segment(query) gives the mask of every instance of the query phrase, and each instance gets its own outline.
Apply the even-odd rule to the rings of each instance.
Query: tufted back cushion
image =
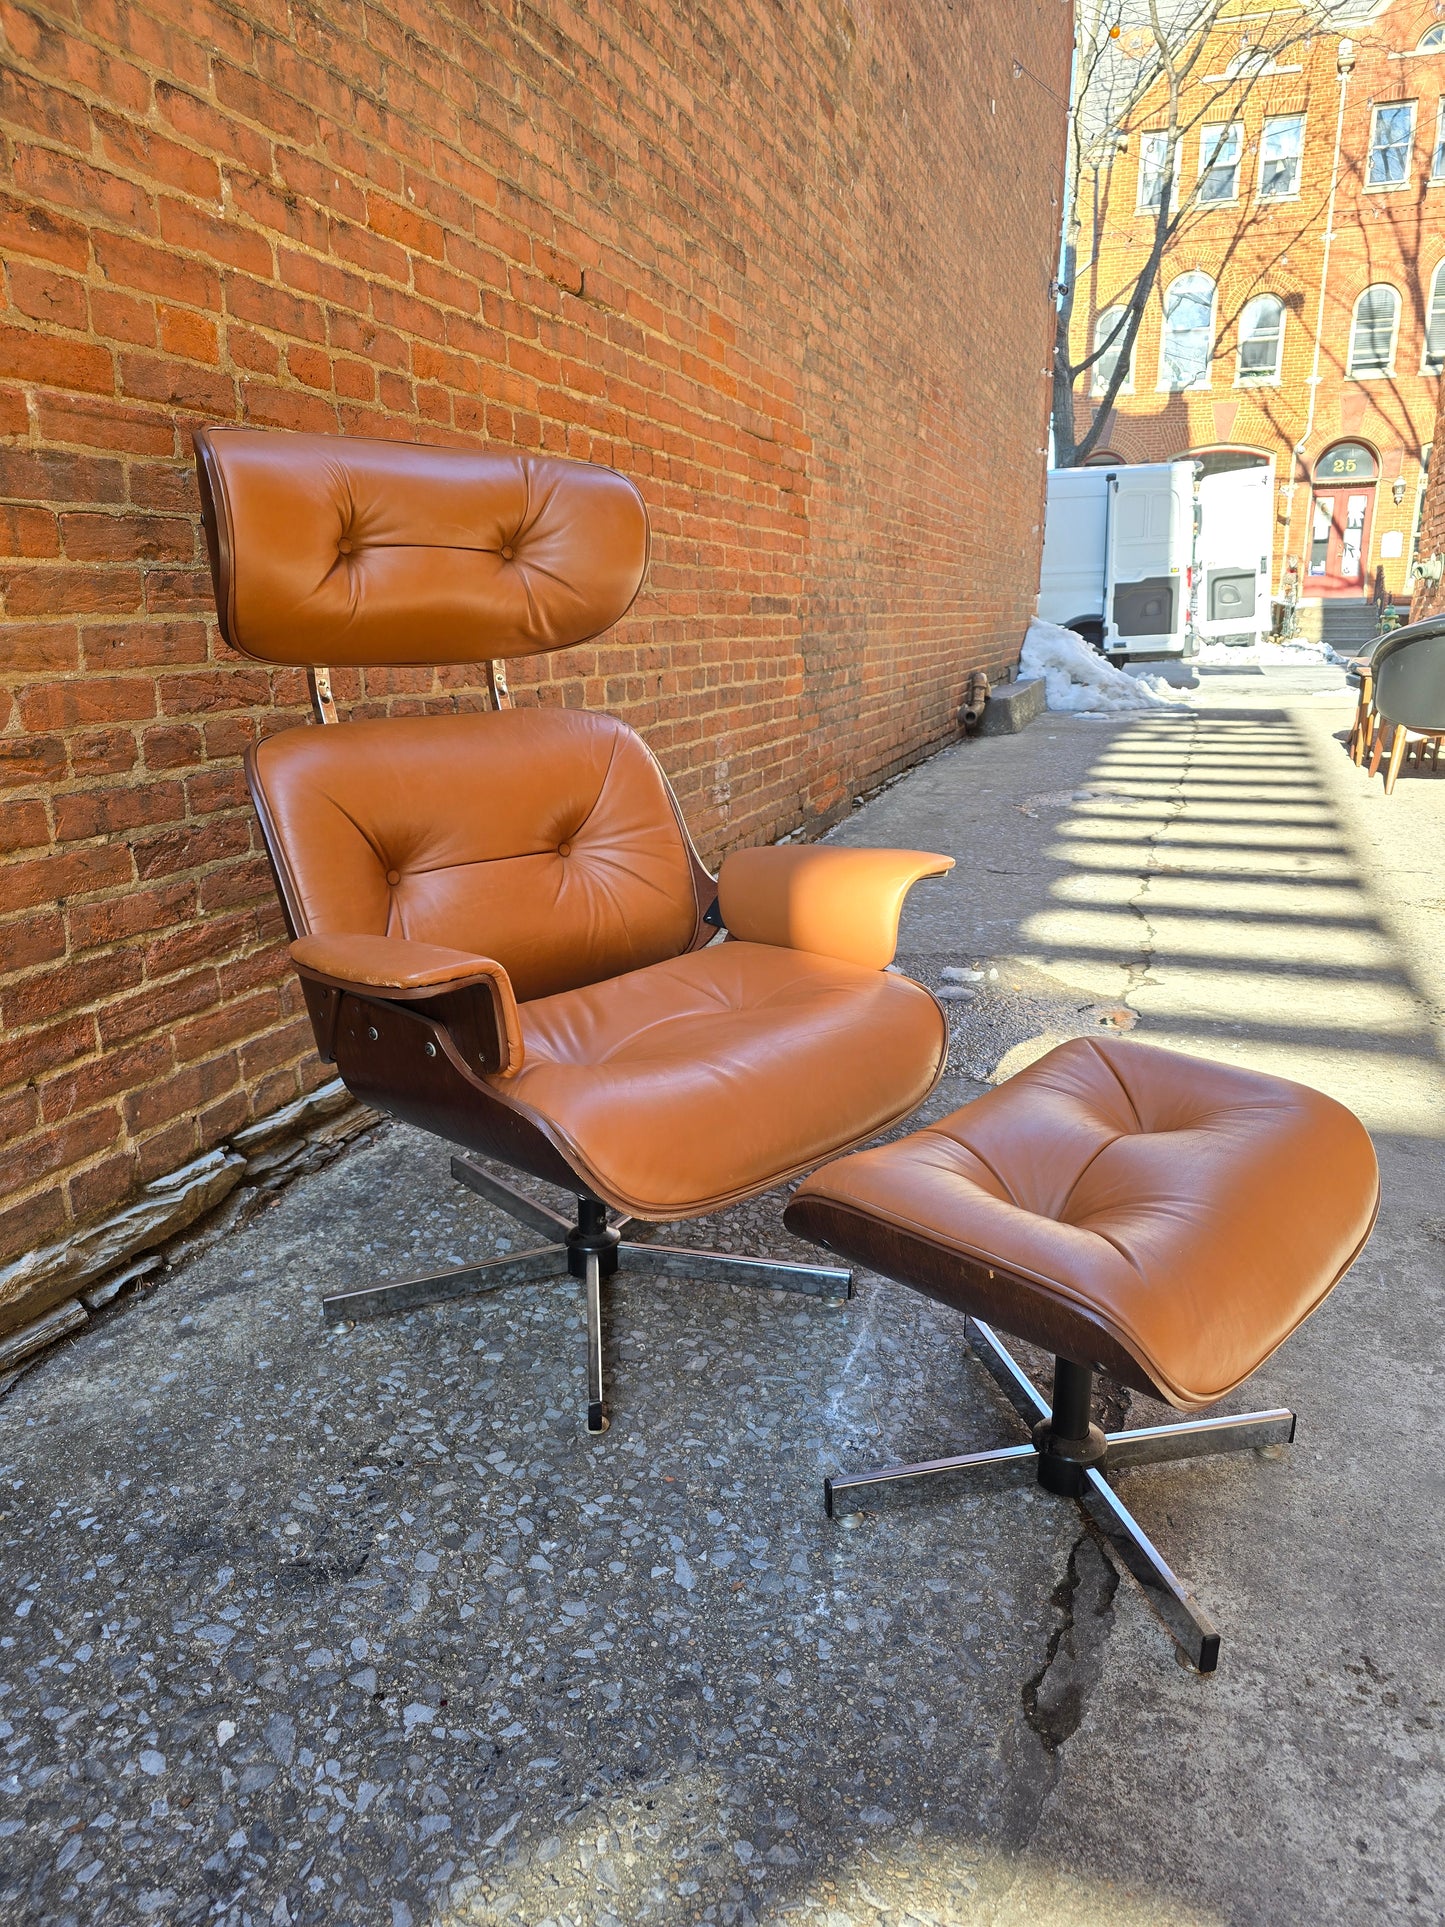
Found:
[[[683,953],[699,929],[693,857],[664,776],[640,738],[612,718],[574,711],[529,709],[291,729],[260,742],[247,762],[251,785],[296,934],[385,934],[475,952],[504,964],[520,1001],[575,988]]]
[[[456,663],[553,651],[599,634],[624,615],[639,589],[648,557],[648,517],[637,488],[616,472],[596,465],[522,453],[437,447],[307,434],[216,427],[194,435],[203,513],[222,635],[240,652],[270,662],[328,666]]]

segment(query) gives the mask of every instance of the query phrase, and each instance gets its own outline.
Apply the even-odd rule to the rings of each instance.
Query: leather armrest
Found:
[[[741,850],[725,858],[718,880],[720,913],[730,934],[740,940],[789,947],[881,970],[894,959],[902,904],[912,884],[924,877],[943,875],[955,866],[952,857],[921,851],[808,846],[785,846]]]
[[[496,961],[467,952],[401,938],[361,934],[301,937],[290,945],[290,955],[304,981],[325,989],[414,1005],[452,1030],[465,1056],[506,1077],[515,1074],[523,1064],[523,1039],[515,997],[506,969]]]

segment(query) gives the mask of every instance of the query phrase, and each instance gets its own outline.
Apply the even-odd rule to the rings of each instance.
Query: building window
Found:
[[[1208,386],[1213,340],[1215,285],[1203,272],[1191,272],[1176,279],[1165,294],[1159,387],[1172,391]]]
[[[1204,204],[1231,202],[1237,199],[1239,170],[1242,147],[1242,129],[1238,123],[1205,125],[1200,132],[1200,183],[1197,199]]]
[[[1432,278],[1426,319],[1424,369],[1429,372],[1445,371],[1445,260],[1437,266]]]
[[[1431,181],[1445,179],[1445,97],[1442,97],[1437,110],[1437,126],[1431,165]]]
[[[1445,25],[1437,24],[1426,31],[1419,42],[1416,52],[1424,52],[1436,51],[1445,48]]]
[[[1365,378],[1392,374],[1399,312],[1399,298],[1395,289],[1387,284],[1376,284],[1363,291],[1356,302],[1351,330],[1347,373],[1352,377]]]
[[[1416,102],[1397,102],[1375,106],[1367,166],[1367,186],[1396,186],[1406,183],[1409,177]]]
[[[1169,156],[1169,136],[1167,131],[1148,132],[1141,136],[1137,207],[1139,211],[1157,212],[1161,205],[1165,172]],[[1176,161],[1171,197],[1171,205],[1176,204],[1178,195],[1178,170]]]
[[[1096,396],[1106,393],[1122,354],[1124,338],[1127,331],[1127,312],[1122,306],[1105,310],[1097,319],[1094,332],[1094,351],[1098,357],[1093,366],[1092,392]],[[1132,353],[1121,383],[1121,392],[1131,392],[1133,384]]]
[[[1325,484],[1336,487],[1372,482],[1378,476],[1378,464],[1374,453],[1367,445],[1357,442],[1341,442],[1328,449],[1315,464],[1314,480],[1317,485]]]
[[[1259,192],[1260,198],[1291,198],[1298,195],[1300,187],[1300,170],[1305,120],[1300,113],[1265,119],[1261,144],[1261,166]]]
[[[1276,296],[1264,295],[1249,302],[1243,311],[1239,329],[1239,357],[1238,380],[1243,383],[1277,383],[1280,377],[1284,323],[1284,305]]]

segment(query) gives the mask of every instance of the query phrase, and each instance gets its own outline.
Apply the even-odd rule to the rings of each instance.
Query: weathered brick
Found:
[[[0,968],[7,972],[30,970],[55,962],[66,954],[64,921],[58,912],[46,908],[0,925]]]
[[[110,393],[115,375],[110,351],[98,343],[56,339],[50,334],[11,324],[0,324],[0,375],[57,388]]]
[[[7,256],[24,255],[50,261],[81,272],[87,267],[90,250],[90,241],[83,223],[68,218],[43,205],[25,202],[7,193],[0,193],[0,248]]]
[[[129,234],[97,233],[94,244],[97,265],[111,283],[204,309],[214,309],[219,303],[220,274],[208,257],[193,258]]]
[[[0,867],[0,913],[9,913],[85,892],[115,888],[129,882],[134,872],[129,852],[116,846],[54,853],[22,861],[13,860]]]
[[[177,440],[174,416],[108,399],[42,393],[37,396],[37,417],[40,435],[49,443],[122,450],[130,454],[156,456],[173,454]],[[154,340],[154,329],[146,339]]]
[[[9,853],[38,847],[48,844],[50,836],[47,808],[42,798],[30,797],[0,801],[0,852]]]
[[[234,1053],[228,1052],[221,1057],[190,1065],[164,1076],[148,1080],[128,1093],[121,1107],[126,1126],[133,1136],[139,1136],[181,1116],[192,1114],[234,1087],[239,1079],[239,1067]]]
[[[0,1007],[6,1027],[19,1027],[47,1022],[70,1011],[82,1009],[111,998],[139,981],[141,973],[140,959],[125,952],[109,952],[30,975],[0,990]]]
[[[42,1179],[50,1179],[114,1144],[120,1135],[120,1117],[114,1109],[104,1109],[48,1125],[25,1138],[6,1142],[0,1150],[0,1196],[10,1196]]]
[[[87,324],[87,300],[85,283],[77,276],[57,272],[54,268],[12,261],[7,276],[11,306],[20,314],[51,327],[73,330],[84,329]]]
[[[153,1031],[162,1030],[169,1034],[177,1020],[211,1008],[218,996],[215,971],[203,968],[190,975],[159,984],[149,983],[134,995],[114,1000],[96,1014],[102,1047],[106,1049]]]

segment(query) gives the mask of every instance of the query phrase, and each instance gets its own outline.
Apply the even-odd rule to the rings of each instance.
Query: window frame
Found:
[[[1427,185],[1445,185],[1445,94],[1441,95],[1437,105],[1435,139],[1431,154],[1430,172],[1427,177]]]
[[[1414,151],[1418,117],[1418,100],[1377,101],[1373,106],[1366,158],[1364,191],[1373,193],[1404,190],[1412,184]],[[1405,172],[1399,180],[1372,180],[1370,177],[1377,151],[1386,152],[1393,150],[1379,148],[1377,133],[1381,115],[1397,112],[1401,108],[1409,111],[1409,134],[1405,149]]]
[[[1237,336],[1236,385],[1251,388],[1280,385],[1282,380],[1283,355],[1287,317],[1285,302],[1278,296],[1267,291],[1251,298],[1242,311]],[[1244,366],[1245,332],[1244,323],[1251,312],[1265,303],[1272,303],[1277,312],[1277,326],[1275,330],[1275,350],[1272,368],[1267,372],[1247,371]]]
[[[1092,334],[1092,349],[1097,351],[1100,336],[1104,331],[1104,323],[1114,317],[1124,316],[1128,310],[1122,306],[1111,306],[1096,317]],[[1107,389],[1108,381],[1099,379],[1105,364],[1105,358],[1101,357],[1091,366],[1089,392],[1091,398],[1101,397]],[[1124,379],[1117,392],[1121,394],[1133,394],[1135,369],[1139,342],[1137,333],[1129,357],[1129,363]],[[1116,354],[1115,366],[1122,351],[1121,344]]]
[[[1370,283],[1358,294],[1353,305],[1347,347],[1346,380],[1370,381],[1394,378],[1396,371],[1402,303],[1399,291],[1391,282]],[[1382,290],[1390,294],[1394,305],[1387,367],[1361,372],[1356,369],[1356,345],[1361,307],[1368,296]]]
[[[1438,22],[1425,30],[1413,51],[1419,55],[1433,52],[1445,52],[1445,22]]]
[[[1145,129],[1140,134],[1139,162],[1136,186],[1136,214],[1158,216],[1159,200],[1145,201],[1142,196],[1146,175],[1146,150],[1149,143],[1159,141],[1167,154],[1169,143],[1169,129]],[[1175,159],[1171,188],[1170,213],[1178,209],[1182,153],[1182,140],[1175,138]]]
[[[1161,293],[1161,323],[1159,357],[1158,392],[1174,394],[1205,391],[1212,386],[1212,373],[1217,335],[1218,285],[1203,269],[1193,269],[1176,276]],[[1209,311],[1207,326],[1208,348],[1201,373],[1196,379],[1177,383],[1170,379],[1167,360],[1170,330],[1169,299],[1182,282],[1207,283],[1210,290]]]
[[[1429,290],[1425,307],[1421,360],[1421,373],[1434,376],[1445,372],[1445,257],[1441,257],[1430,278]],[[1438,305],[1440,312],[1440,338],[1438,358],[1432,360],[1430,349],[1432,319]]]
[[[1195,205],[1198,209],[1236,206],[1240,199],[1240,179],[1244,154],[1244,132],[1242,123],[1237,120],[1202,123],[1200,130],[1198,181],[1201,185],[1196,188]],[[1219,165],[1218,152],[1232,134],[1234,142],[1234,155],[1232,165],[1232,189],[1228,195],[1206,196],[1202,186]],[[1206,162],[1206,145],[1211,135],[1217,135],[1213,154]]]
[[[1303,163],[1307,116],[1305,110],[1289,113],[1265,116],[1262,124],[1259,147],[1259,167],[1256,194],[1258,201],[1285,202],[1299,199],[1302,192]],[[1299,131],[1298,149],[1293,158],[1295,168],[1294,187],[1287,192],[1270,192],[1265,187],[1266,147],[1271,126],[1286,122],[1295,122]]]

